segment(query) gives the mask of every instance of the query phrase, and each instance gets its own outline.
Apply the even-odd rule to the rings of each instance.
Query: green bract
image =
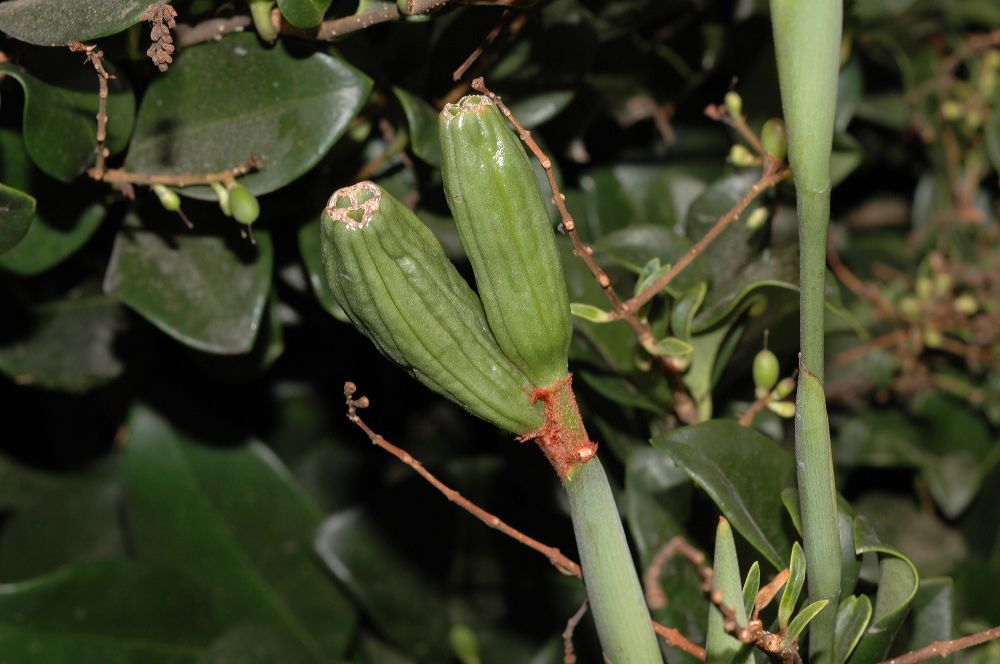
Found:
[[[416,379],[482,418],[515,433],[524,434],[541,428],[542,415],[528,400],[534,389],[526,376],[506,358],[491,336],[481,302],[445,255],[439,242],[408,208],[378,186],[368,181],[338,190],[329,200],[322,222],[321,248],[326,275],[334,296],[356,327],[373,341],[380,351],[409,371]]]
[[[573,333],[566,287],[547,210],[525,150],[494,104],[486,97],[468,96],[442,110],[439,121],[445,193],[472,265],[491,331],[502,350],[537,386],[548,386],[566,375],[568,346]]]

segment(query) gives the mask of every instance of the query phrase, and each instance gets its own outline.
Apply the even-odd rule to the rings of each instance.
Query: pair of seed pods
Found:
[[[540,429],[544,416],[531,398],[536,389],[549,387],[567,376],[567,357],[572,328],[566,286],[549,216],[525,149],[490,99],[474,94],[444,108],[439,119],[445,194],[475,276],[478,294],[472,290],[445,254],[439,241],[414,213],[378,185],[365,181],[334,192],[323,215],[321,246],[326,275],[335,297],[353,322],[386,355],[420,381],[485,420],[522,436]]]

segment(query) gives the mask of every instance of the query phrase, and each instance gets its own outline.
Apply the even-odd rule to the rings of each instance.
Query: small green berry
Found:
[[[788,401],[781,401],[779,402],[772,402],[768,403],[767,408],[779,416],[786,419],[790,419],[795,416],[796,406],[794,402]]]
[[[449,633],[449,641],[453,652],[457,659],[464,664],[472,664],[480,662],[479,645],[478,639],[472,630],[467,626],[463,624],[457,624],[452,627]]]
[[[961,295],[954,300],[953,305],[954,310],[967,316],[973,316],[979,309],[979,304],[977,300],[973,295],[967,293]]]
[[[773,118],[765,122],[762,128],[761,139],[765,151],[778,161],[783,161],[787,153],[787,135],[784,121],[778,118]]]
[[[156,184],[151,188],[158,197],[163,208],[169,211],[174,212],[180,209],[181,205],[181,201],[179,195],[172,189],[161,184]]]
[[[915,322],[920,318],[922,312],[922,308],[918,299],[910,294],[902,298],[899,302],[899,308],[900,312],[907,320]]]
[[[740,144],[734,144],[731,148],[728,157],[728,161],[738,167],[748,167],[756,165],[758,162],[757,158],[744,146]]]
[[[766,391],[771,389],[778,382],[780,370],[780,365],[778,359],[774,353],[767,348],[758,352],[754,359],[752,372],[754,380],[756,386]]]
[[[231,216],[231,212],[229,202],[229,191],[220,182],[214,182],[210,185],[217,196],[220,208],[226,216]]]
[[[924,331],[923,338],[924,344],[929,348],[934,349],[939,348],[945,339],[940,331],[933,329],[927,329]]]
[[[724,104],[730,116],[735,120],[742,120],[742,106],[743,102],[741,97],[736,91],[728,91],[724,98]]]
[[[766,207],[760,207],[752,211],[746,220],[746,225],[749,230],[756,230],[762,227],[769,219],[771,215],[771,211]]]
[[[927,277],[919,277],[915,283],[916,296],[922,300],[927,300],[934,296],[934,285],[931,279]]]
[[[953,100],[945,100],[940,107],[941,116],[948,121],[954,121],[960,119],[964,113],[964,107],[960,102]]]
[[[397,0],[397,7],[401,15],[407,16],[413,13],[412,0]]]
[[[241,185],[235,185],[229,191],[229,205],[233,216],[236,221],[242,224],[249,225],[255,222],[258,218],[260,214],[260,209],[259,202],[247,188]]]
[[[773,392],[775,397],[778,399],[783,399],[788,397],[794,392],[796,385],[796,380],[791,377],[786,377],[779,381]]]

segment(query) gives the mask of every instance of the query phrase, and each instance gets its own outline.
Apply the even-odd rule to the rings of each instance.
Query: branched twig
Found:
[[[176,9],[162,0],[147,6],[140,19],[151,23],[150,39],[152,43],[146,54],[161,72],[166,72],[173,60],[172,55],[175,49],[170,29],[175,28],[177,14]]]
[[[705,109],[705,115],[711,119],[722,123],[732,128],[746,140],[760,157],[764,157],[766,153],[760,140],[756,134],[750,129],[744,119],[740,118],[734,118],[725,107],[713,104],[709,104]]]
[[[357,414],[357,410],[368,407],[369,401],[367,397],[352,398],[356,391],[356,386],[350,382],[344,384],[344,392],[348,409],[347,418],[357,426],[368,436],[372,443],[391,454],[414,470],[439,491],[449,500],[468,512],[490,527],[496,529],[528,547],[546,556],[551,563],[564,574],[581,577],[582,573],[580,566],[553,547],[548,546],[536,540],[507,524],[498,517],[483,509],[443,483],[412,456],[373,431]]]
[[[906,654],[882,662],[879,664],[913,664],[937,657],[943,658],[957,651],[985,643],[991,640],[1000,638],[1000,625],[965,637],[947,641],[935,641],[924,647]]]
[[[455,69],[452,75],[454,81],[458,81],[464,76],[467,71],[479,58],[488,47],[492,45],[509,21],[512,15],[511,10],[507,9],[502,12],[500,19],[496,25],[487,33],[483,40],[473,51],[459,67]]]
[[[562,634],[564,649],[564,664],[576,664],[577,659],[573,642],[573,636],[576,628],[588,610],[588,602],[585,600],[574,614],[570,617]]]
[[[72,52],[85,52],[86,61],[92,64],[98,76],[99,92],[98,112],[96,117],[97,123],[97,129],[96,136],[97,144],[95,149],[96,159],[95,165],[92,170],[96,173],[95,179],[101,179],[106,171],[106,160],[109,155],[109,151],[106,145],[108,114],[107,113],[107,102],[109,94],[108,80],[115,78],[108,73],[103,64],[104,53],[94,45],[87,45],[77,41],[71,41],[68,46]]]
[[[510,526],[497,517],[465,498],[457,491],[447,486],[425,468],[419,461],[372,430],[357,413],[358,409],[368,408],[369,404],[368,398],[363,396],[353,399],[357,389],[353,382],[345,382],[344,393],[348,411],[346,417],[366,434],[371,442],[394,456],[415,471],[448,499],[486,524],[547,557],[556,569],[565,574],[582,578],[582,570],[577,563],[563,554],[558,549],[546,545],[524,534]],[[678,631],[651,620],[654,630],[667,644],[680,649],[704,660],[704,650],[686,638]]]
[[[770,403],[772,399],[772,391],[768,390],[766,394],[756,399],[747,411],[739,418],[738,422],[741,426],[750,427],[753,423],[755,419]]]
[[[634,312],[647,303],[667,286],[696,258],[736,220],[755,198],[791,176],[791,171],[786,168],[779,168],[770,172],[765,167],[765,172],[727,213],[718,219],[712,228],[701,238],[672,266],[670,270],[623,304],[623,313]]]
[[[565,198],[556,181],[551,161],[526,129],[520,124],[500,97],[486,87],[484,80],[480,77],[472,81],[472,88],[489,98],[512,124],[522,140],[539,161],[546,174],[553,195],[553,199],[561,218],[561,227],[570,237],[574,247],[574,253],[583,260],[610,301],[616,318],[625,321],[634,331],[641,345],[648,351],[655,345],[656,339],[649,325],[635,314],[635,310],[629,310],[614,289],[610,276],[601,268],[593,257],[593,249],[582,242],[576,230],[575,223],[565,203]],[[654,358],[666,371],[674,397],[673,406],[678,417],[685,423],[698,422],[697,408],[683,384],[671,359],[658,354],[653,353]]]
[[[148,174],[134,173],[121,169],[110,169],[105,171],[103,176],[99,177],[93,168],[88,171],[93,178],[114,185],[141,185],[150,186],[156,184],[178,187],[183,187],[197,185],[210,185],[214,183],[227,183],[234,182],[235,178],[245,174],[259,167],[261,159],[252,155],[245,163],[219,172],[204,174],[183,173],[179,174]]]
[[[833,242],[827,242],[827,260],[833,272],[855,295],[872,303],[888,321],[899,319],[899,312],[893,303],[884,296],[878,287],[860,280],[841,260],[833,246]]]

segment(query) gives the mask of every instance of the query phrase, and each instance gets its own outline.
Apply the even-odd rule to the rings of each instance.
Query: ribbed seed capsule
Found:
[[[525,372],[536,386],[548,386],[567,374],[567,355],[572,329],[566,286],[546,207],[521,141],[508,127],[502,115],[488,98],[472,95],[445,107],[439,118],[445,192],[463,244],[471,262],[490,328],[500,347],[515,365]]]
[[[512,432],[523,434],[539,429],[543,421],[539,410],[528,402],[533,388],[525,375],[507,359],[492,337],[479,299],[445,255],[437,239],[406,206],[369,181],[335,191],[329,201],[322,222],[321,248],[327,278],[335,297],[357,328],[374,342],[381,352],[402,366],[424,384],[478,416]]]

